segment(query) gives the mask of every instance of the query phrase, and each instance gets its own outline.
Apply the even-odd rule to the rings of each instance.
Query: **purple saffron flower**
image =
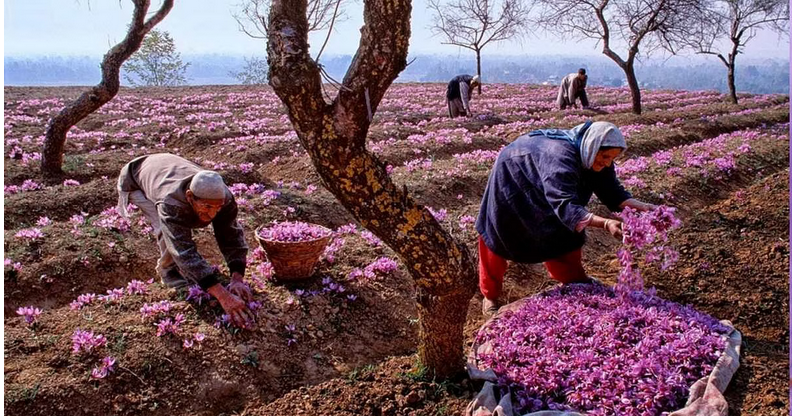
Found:
[[[105,346],[107,341],[104,335],[98,334],[95,335],[92,331],[87,331],[79,329],[76,329],[72,336],[73,347],[72,350],[73,354],[84,352],[90,353],[95,349]]]
[[[4,259],[4,266],[10,266],[13,271],[19,272],[22,268],[22,264],[19,262],[15,262],[9,258]]]
[[[109,356],[102,359],[100,367],[95,367],[92,371],[91,376],[95,379],[102,379],[115,370],[114,366],[117,359]]]
[[[461,228],[466,230],[470,225],[474,224],[476,220],[475,217],[468,215],[464,215],[459,218],[459,219],[458,223],[460,227]]]
[[[201,305],[203,301],[211,299],[211,295],[203,290],[197,285],[191,285],[188,290],[188,294],[185,300],[193,301],[199,305]]]
[[[124,289],[120,288],[114,288],[116,289],[111,289],[107,291],[107,295],[98,296],[105,302],[111,303],[119,301],[123,298],[124,294]]]
[[[147,292],[146,285],[144,282],[137,280],[133,280],[128,283],[126,290],[129,295],[146,294]]]
[[[34,325],[37,321],[38,316],[42,313],[42,309],[32,307],[31,305],[26,307],[21,307],[17,309],[16,313],[24,318],[24,320],[28,326]]]
[[[435,210],[431,207],[426,206],[428,207],[427,208],[435,219],[439,222],[443,222],[447,217],[447,210],[444,208],[437,210]]]
[[[368,230],[360,232],[360,236],[368,243],[373,247],[378,247],[382,245],[382,241],[372,233]]]
[[[74,310],[78,310],[87,305],[91,303],[97,299],[97,295],[92,293],[88,293],[84,294],[80,294],[76,300],[70,303],[70,309]]]
[[[140,312],[144,321],[148,318],[154,317],[159,314],[164,314],[169,312],[172,306],[171,302],[164,300],[159,302],[151,304],[145,304],[141,307]]]
[[[16,238],[26,239],[32,241],[39,239],[44,237],[44,235],[40,229],[36,228],[32,228],[28,229],[23,229],[17,232],[15,235]]]

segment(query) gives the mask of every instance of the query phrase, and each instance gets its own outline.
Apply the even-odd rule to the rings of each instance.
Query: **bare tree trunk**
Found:
[[[324,185],[361,224],[380,238],[396,252],[415,281],[421,329],[419,335],[419,359],[436,377],[445,378],[464,370],[463,331],[467,308],[476,286],[475,267],[465,246],[459,244],[443,229],[426,209],[416,204],[404,189],[397,188],[379,160],[365,149],[365,140],[374,112],[391,83],[405,67],[410,33],[410,1],[394,2],[386,0],[368,0],[364,2],[364,25],[358,50],[343,81],[343,86],[331,105],[323,100],[319,67],[310,57],[308,43],[307,0],[274,0],[270,10],[268,52],[271,85],[284,104],[300,141],[308,153]]]
[[[637,44],[630,48],[627,61],[623,60],[620,56],[610,49],[609,44],[609,38],[606,32],[602,53],[607,56],[617,64],[624,71],[631,94],[632,104],[632,113],[640,115],[642,111],[640,90],[634,70],[634,59],[638,52]],[[598,11],[598,17],[602,25],[608,29],[601,11]]]
[[[736,57],[738,53],[739,39],[732,40],[733,44],[732,50],[728,57],[728,61],[727,66],[728,72],[727,76],[730,98],[731,102],[734,104],[738,104],[738,99],[736,93],[735,74],[736,62]]]
[[[476,49],[475,52],[476,52],[477,68],[477,74],[481,80],[481,64],[480,49]],[[478,94],[480,95],[482,92],[482,82],[479,82],[478,86]]]
[[[735,75],[735,69],[733,61],[728,68],[728,73],[727,77],[729,90],[730,101],[734,104],[738,104],[738,99],[736,94]]]
[[[159,10],[148,21],[144,20],[150,5],[150,0],[133,0],[135,6],[131,25],[124,40],[112,48],[105,56],[101,65],[102,71],[102,80],[98,85],[85,92],[76,100],[68,105],[50,120],[46,128],[44,147],[42,153],[41,171],[46,176],[58,176],[62,174],[63,155],[67,132],[80,121],[109,101],[116,95],[120,87],[120,70],[122,65],[133,53],[139,49],[146,34],[167,15],[173,6],[173,0],[165,0]]]
[[[640,88],[635,74],[634,67],[632,59],[629,59],[623,69],[625,73],[628,85],[630,89],[632,104],[632,112],[637,115],[642,114],[641,93]]]

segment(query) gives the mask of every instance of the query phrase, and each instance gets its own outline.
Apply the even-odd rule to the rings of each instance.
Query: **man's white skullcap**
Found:
[[[194,175],[189,188],[195,196],[201,199],[225,199],[227,188],[221,176],[216,172],[207,170],[203,170]]]
[[[479,75],[476,75],[472,78],[471,83],[474,84],[478,84],[480,83],[480,79]]]

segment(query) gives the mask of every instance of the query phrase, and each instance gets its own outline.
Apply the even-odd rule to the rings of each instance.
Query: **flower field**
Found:
[[[67,137],[63,179],[44,180],[38,170],[45,126],[49,118],[82,91],[77,88],[6,88],[4,108],[5,404],[8,415],[96,414],[152,415],[280,414],[459,415],[478,387],[466,379],[441,383],[424,381],[414,364],[418,329],[412,281],[389,247],[359,225],[323,187],[275,95],[266,87],[229,86],[123,90],[115,99],[72,129]],[[590,118],[620,125],[630,148],[617,162],[619,178],[637,198],[674,207],[682,225],[666,243],[679,255],[674,267],[642,270],[641,279],[664,299],[731,322],[743,335],[741,366],[726,393],[730,415],[788,415],[789,96],[745,95],[737,107],[715,92],[644,91],[644,115],[631,115],[627,89],[590,87],[591,110],[555,111],[555,88],[530,85],[488,85],[472,100],[475,118],[449,120],[444,100],[444,84],[395,84],[378,107],[367,145],[385,164],[393,180],[410,191],[454,237],[475,248],[474,223],[489,170],[500,149],[521,134],[537,128],[569,128]],[[136,155],[171,151],[221,173],[236,197],[250,250],[246,277],[256,296],[248,305],[258,316],[253,330],[234,329],[217,303],[197,287],[182,295],[160,285],[153,270],[159,253],[149,225],[136,209],[128,222],[116,213],[116,178],[121,167]],[[273,271],[253,235],[258,226],[281,223],[267,235],[281,241],[297,241],[322,234],[294,221],[317,223],[334,231],[314,277],[303,283],[272,284]],[[583,252],[588,273],[606,283],[615,283],[620,270],[619,243],[601,230],[592,230]],[[507,273],[504,292],[510,302],[554,286],[540,265],[512,265]],[[483,321],[480,294],[471,301],[465,332],[469,347]],[[211,228],[194,234],[202,254],[223,268]],[[605,208],[593,201],[594,212],[605,213]]]

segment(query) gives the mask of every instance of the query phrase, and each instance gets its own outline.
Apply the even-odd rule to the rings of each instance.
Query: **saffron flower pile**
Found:
[[[660,415],[684,406],[691,385],[700,378],[709,374],[725,348],[725,336],[731,330],[713,318],[687,307],[655,297],[653,291],[634,291],[618,294],[611,288],[596,284],[575,284],[562,286],[528,299],[515,311],[507,311],[477,334],[477,345],[490,342],[492,349],[478,354],[479,367],[494,369],[502,394],[511,391],[520,414],[542,410],[572,410],[592,415]]]
[[[313,224],[297,221],[291,222],[282,222],[276,223],[268,228],[264,228],[259,231],[259,237],[267,241],[288,242],[301,242],[310,241],[330,236],[333,232],[327,228]]]

